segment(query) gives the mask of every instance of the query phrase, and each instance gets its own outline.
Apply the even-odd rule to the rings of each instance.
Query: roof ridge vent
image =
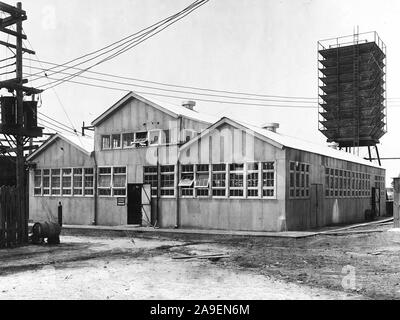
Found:
[[[188,101],[184,101],[182,102],[182,106],[188,109],[193,111],[195,106],[196,106],[196,102],[191,100],[186,100]]]
[[[274,122],[270,123],[267,123],[263,124],[262,128],[269,131],[276,133],[277,129],[280,127],[279,123],[275,123]]]

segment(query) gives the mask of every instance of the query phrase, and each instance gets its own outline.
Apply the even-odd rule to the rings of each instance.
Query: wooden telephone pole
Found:
[[[23,79],[23,53],[35,54],[35,52],[29,49],[23,48],[23,39],[28,39],[23,33],[22,23],[27,19],[26,13],[22,8],[21,2],[18,2],[16,8],[0,1],[0,10],[8,15],[6,18],[0,19],[0,32],[16,37],[16,41],[15,45],[7,42],[0,41],[0,45],[6,46],[15,51],[16,78],[0,82],[0,89],[5,88],[11,93],[15,94],[15,102],[9,107],[16,109],[13,111],[9,111],[8,108],[2,106],[2,112],[9,112],[13,112],[15,123],[4,123],[5,116],[2,115],[2,121],[0,125],[0,134],[14,136],[16,149],[11,151],[16,153],[16,179],[18,206],[15,211],[17,218],[20,222],[21,234],[19,235],[20,239],[20,243],[28,243],[28,225],[29,215],[27,203],[27,191],[25,177],[25,159],[24,152],[27,148],[23,146],[30,138],[42,136],[42,128],[37,127],[37,123],[32,125],[32,119],[37,119],[37,113],[36,106],[33,110],[31,105],[25,106],[24,99],[24,95],[34,95],[42,92],[42,90],[23,86],[29,81]],[[16,31],[9,29],[9,27],[16,24]],[[26,109],[31,107],[31,111]]]

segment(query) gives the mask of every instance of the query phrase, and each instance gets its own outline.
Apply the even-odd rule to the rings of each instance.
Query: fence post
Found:
[[[398,178],[394,178],[394,195],[393,210],[394,224],[394,228],[400,228],[400,177],[396,177]]]

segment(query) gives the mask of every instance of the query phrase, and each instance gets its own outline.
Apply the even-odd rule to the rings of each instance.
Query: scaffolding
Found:
[[[379,159],[379,155],[377,147],[382,136],[387,132],[386,83],[386,46],[375,31],[365,33],[358,33],[348,36],[322,40],[318,42],[318,68],[319,130],[327,137],[327,141],[336,143],[340,149],[345,148],[347,152],[359,153],[360,147],[368,147],[370,155],[370,148],[375,147]]]

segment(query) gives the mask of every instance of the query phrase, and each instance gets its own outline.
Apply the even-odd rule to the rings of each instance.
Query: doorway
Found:
[[[379,217],[380,215],[380,200],[381,202],[380,195],[380,188],[372,187],[371,200],[372,218]]]
[[[142,223],[142,184],[128,184],[128,203],[127,207],[128,215],[128,225],[141,225]]]
[[[323,185],[321,184],[311,184],[310,195],[310,209],[311,213],[310,222],[310,227],[314,228],[319,227],[324,225],[323,216]]]

